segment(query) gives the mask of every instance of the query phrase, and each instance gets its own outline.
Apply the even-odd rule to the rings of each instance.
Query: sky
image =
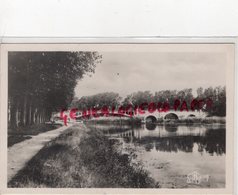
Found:
[[[213,87],[221,85],[221,86],[225,86],[226,80],[225,76],[226,68],[226,57],[225,53],[209,52],[118,52],[99,52],[102,56],[102,62],[96,66],[95,73],[90,76],[86,75],[79,81],[75,89],[75,96],[79,98],[104,92],[116,92],[120,94],[120,96],[125,97],[133,92],[150,90],[153,93],[162,90],[181,90],[185,88],[193,88],[193,94],[196,95],[196,88],[201,87],[206,88],[211,86]]]

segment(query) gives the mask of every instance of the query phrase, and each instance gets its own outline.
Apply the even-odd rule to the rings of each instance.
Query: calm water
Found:
[[[101,129],[105,134],[111,138],[121,140],[123,150],[128,151],[132,150],[137,156],[135,160],[138,163],[142,164],[149,172],[152,177],[160,183],[161,187],[166,188],[221,188],[225,187],[225,155],[226,151],[225,144],[225,126],[217,125],[194,125],[190,126],[180,125],[161,125],[147,124],[140,127],[134,128],[127,126],[92,125],[91,128]],[[193,181],[189,183],[187,177],[190,173],[192,175],[197,174],[201,179],[197,183]]]

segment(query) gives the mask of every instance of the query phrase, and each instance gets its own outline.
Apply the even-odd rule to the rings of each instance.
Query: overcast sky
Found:
[[[225,86],[226,57],[224,53],[198,52],[194,53],[190,52],[178,52],[174,53],[154,52],[99,52],[102,56],[102,62],[98,64],[93,75],[90,77],[86,75],[83,79],[79,81],[75,89],[75,93],[77,97],[92,95],[103,92],[118,92],[123,98],[127,95],[140,90],[141,91],[149,90],[153,93],[156,91],[170,89],[174,89],[178,90],[186,88],[192,88],[195,95],[198,87],[220,86],[219,85]]]

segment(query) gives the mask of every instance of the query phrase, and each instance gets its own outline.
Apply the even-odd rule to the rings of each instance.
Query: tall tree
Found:
[[[86,109],[95,108],[100,109],[104,106],[107,106],[108,108],[117,107],[120,103],[122,98],[120,97],[118,93],[110,92],[104,92],[106,93],[101,93],[90,96],[84,96],[79,99],[74,105],[75,106],[79,109],[83,110]]]
[[[8,91],[9,93],[9,107],[10,113],[9,117],[10,127],[15,128],[19,126],[25,126],[34,123],[39,123],[48,119],[53,111],[68,107],[72,100],[74,95],[74,89],[78,80],[82,78],[85,73],[93,73],[97,63],[100,63],[101,56],[96,52],[9,52],[9,83]]]

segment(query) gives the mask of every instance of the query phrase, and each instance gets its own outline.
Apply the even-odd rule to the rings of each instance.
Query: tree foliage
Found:
[[[9,64],[9,84],[8,88],[10,117],[9,115],[10,126],[13,128],[20,126],[28,125],[37,122],[42,122],[48,119],[53,111],[56,111],[63,108],[67,108],[74,96],[74,89],[78,80],[82,78],[84,74],[94,73],[94,69],[97,63],[99,63],[101,56],[94,52],[9,52],[8,60]]]
[[[201,87],[197,89],[197,94],[195,97],[191,88],[187,88],[182,90],[164,90],[155,92],[154,94],[149,91],[139,91],[128,95],[123,99],[116,93],[109,92],[98,94],[91,96],[85,96],[79,99],[80,100],[75,100],[72,106],[80,109],[99,108],[103,106],[111,107],[113,105],[118,107],[120,105],[124,106],[131,105],[134,107],[138,106],[144,103],[147,103],[147,105],[152,102],[158,105],[159,101],[161,103],[168,103],[168,104],[172,110],[174,107],[175,100],[179,100],[180,104],[177,110],[180,110],[183,102],[186,102],[188,110],[192,110],[191,105],[192,100],[202,101],[204,105],[200,107],[198,106],[194,108],[197,110],[201,110],[207,112],[212,116],[226,116],[226,92],[225,87],[218,86],[214,88],[212,87],[206,88],[204,89]],[[207,102],[211,102],[208,107]]]
[[[71,107],[77,108],[82,110],[90,108],[95,108],[100,109],[104,106],[107,106],[108,108],[113,107],[117,107],[120,103],[122,98],[120,97],[118,93],[110,92],[104,92],[106,93],[101,93],[90,96],[84,96],[82,97],[78,100],[74,101]]]

